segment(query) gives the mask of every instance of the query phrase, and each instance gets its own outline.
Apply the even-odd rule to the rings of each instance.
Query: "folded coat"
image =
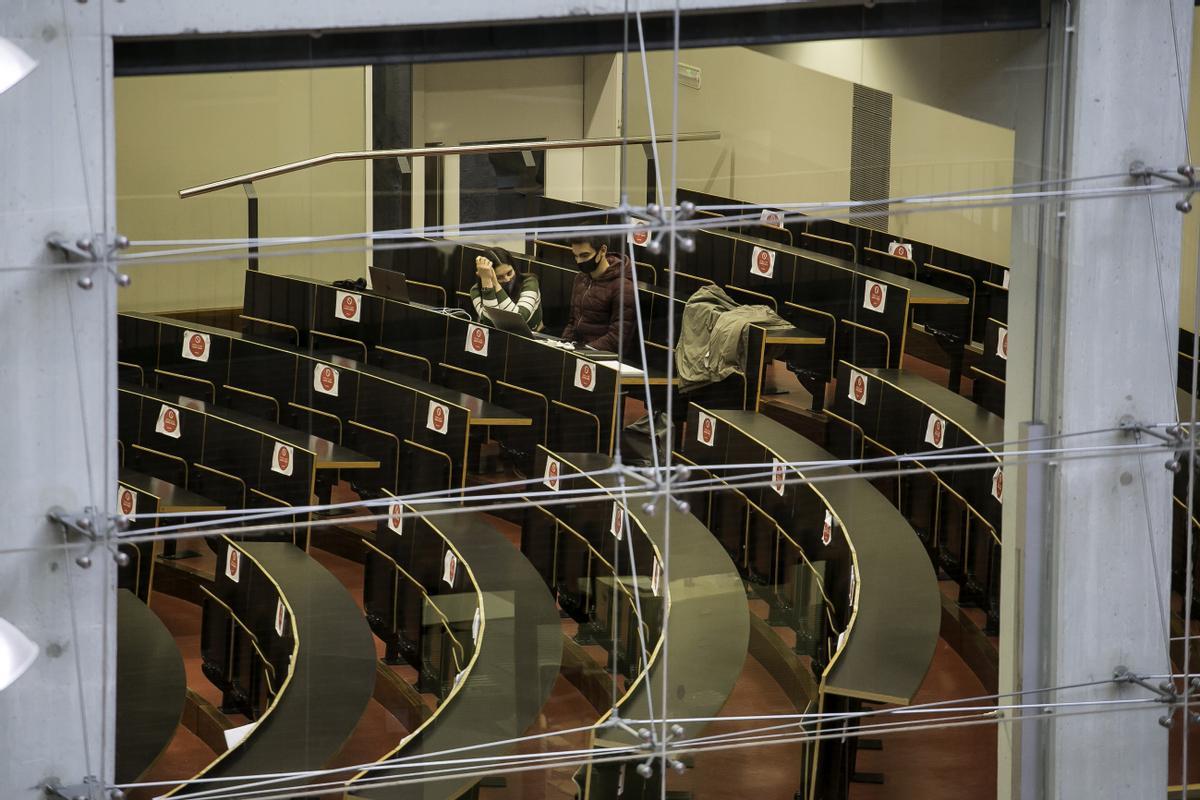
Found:
[[[756,324],[771,327],[786,327],[790,324],[766,305],[739,305],[718,287],[709,284],[696,291],[685,305],[682,321],[682,328],[675,350],[675,362],[681,391],[685,392],[723,380],[732,374],[744,375],[747,356],[747,345],[750,324]]]

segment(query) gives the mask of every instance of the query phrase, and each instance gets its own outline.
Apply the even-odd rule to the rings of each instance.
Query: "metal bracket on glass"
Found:
[[[1191,433],[1187,424],[1149,425],[1134,419],[1127,415],[1119,420],[1119,428],[1123,431],[1139,436],[1143,434],[1160,440],[1174,452],[1171,457],[1165,464],[1165,468],[1172,472],[1179,472],[1182,467],[1183,459],[1193,447],[1191,440]]]
[[[61,254],[68,263],[75,261],[91,265],[83,268],[87,272],[78,278],[77,285],[84,290],[91,289],[93,285],[93,273],[101,266],[112,275],[118,286],[127,287],[131,282],[131,277],[127,274],[118,272],[111,266],[112,258],[118,251],[128,248],[129,244],[128,238],[122,235],[117,235],[111,244],[99,242],[94,238],[80,237],[73,242],[59,234],[53,233],[46,238],[47,246]]]
[[[115,787],[106,789],[102,783],[93,776],[87,776],[81,784],[63,785],[56,779],[50,779],[41,786],[46,797],[61,800],[123,800],[126,795],[122,789]]]
[[[1167,169],[1149,167],[1140,161],[1134,161],[1130,167],[1130,176],[1142,179],[1148,184],[1152,178],[1157,178],[1187,189],[1186,196],[1174,205],[1179,212],[1186,214],[1192,210],[1191,198],[1197,189],[1195,165],[1183,164],[1176,168],[1173,172]]]
[[[74,562],[80,567],[86,569],[92,565],[91,552],[98,545],[106,548],[119,566],[125,566],[128,562],[128,555],[120,551],[113,542],[114,532],[124,529],[128,524],[127,518],[122,515],[111,517],[90,506],[78,512],[69,512],[56,505],[47,512],[47,518],[61,528],[65,534],[88,541],[90,545],[87,552],[77,557]]]
[[[1193,678],[1186,684],[1182,693],[1169,681],[1164,681],[1156,685],[1152,684],[1146,677],[1135,674],[1124,666],[1119,666],[1114,669],[1113,680],[1118,683],[1136,685],[1154,694],[1156,701],[1168,705],[1168,713],[1159,718],[1158,722],[1162,727],[1171,728],[1173,724],[1175,710],[1183,701],[1194,693],[1200,691],[1200,678]],[[1188,723],[1196,723],[1197,719],[1191,719]]]

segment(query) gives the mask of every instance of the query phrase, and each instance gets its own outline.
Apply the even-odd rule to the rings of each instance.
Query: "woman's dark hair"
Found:
[[[496,266],[506,264],[514,268],[514,276],[511,287],[507,292],[511,299],[515,300],[520,293],[523,280],[523,275],[518,268],[513,256],[508,250],[497,246],[483,248],[483,254]]]

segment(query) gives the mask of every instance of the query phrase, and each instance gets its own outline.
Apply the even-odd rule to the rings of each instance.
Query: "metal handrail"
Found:
[[[498,153],[634,145],[647,145],[659,143],[703,141],[718,140],[721,135],[719,131],[679,133],[676,137],[666,136],[611,137],[490,144],[462,145],[362,151],[335,152],[179,190],[180,199],[184,199],[224,189],[251,184],[262,179],[275,177],[331,163],[392,158],[435,157],[454,155],[472,155]]]

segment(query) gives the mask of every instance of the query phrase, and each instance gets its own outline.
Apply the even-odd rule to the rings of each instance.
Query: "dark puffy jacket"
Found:
[[[622,340],[625,353],[633,353],[636,315],[632,265],[628,257],[610,253],[607,257],[609,267],[597,280],[585,273],[576,274],[572,290],[570,313],[562,338],[589,345],[599,350],[616,352]],[[619,323],[619,309],[623,298],[624,305],[623,325]]]

